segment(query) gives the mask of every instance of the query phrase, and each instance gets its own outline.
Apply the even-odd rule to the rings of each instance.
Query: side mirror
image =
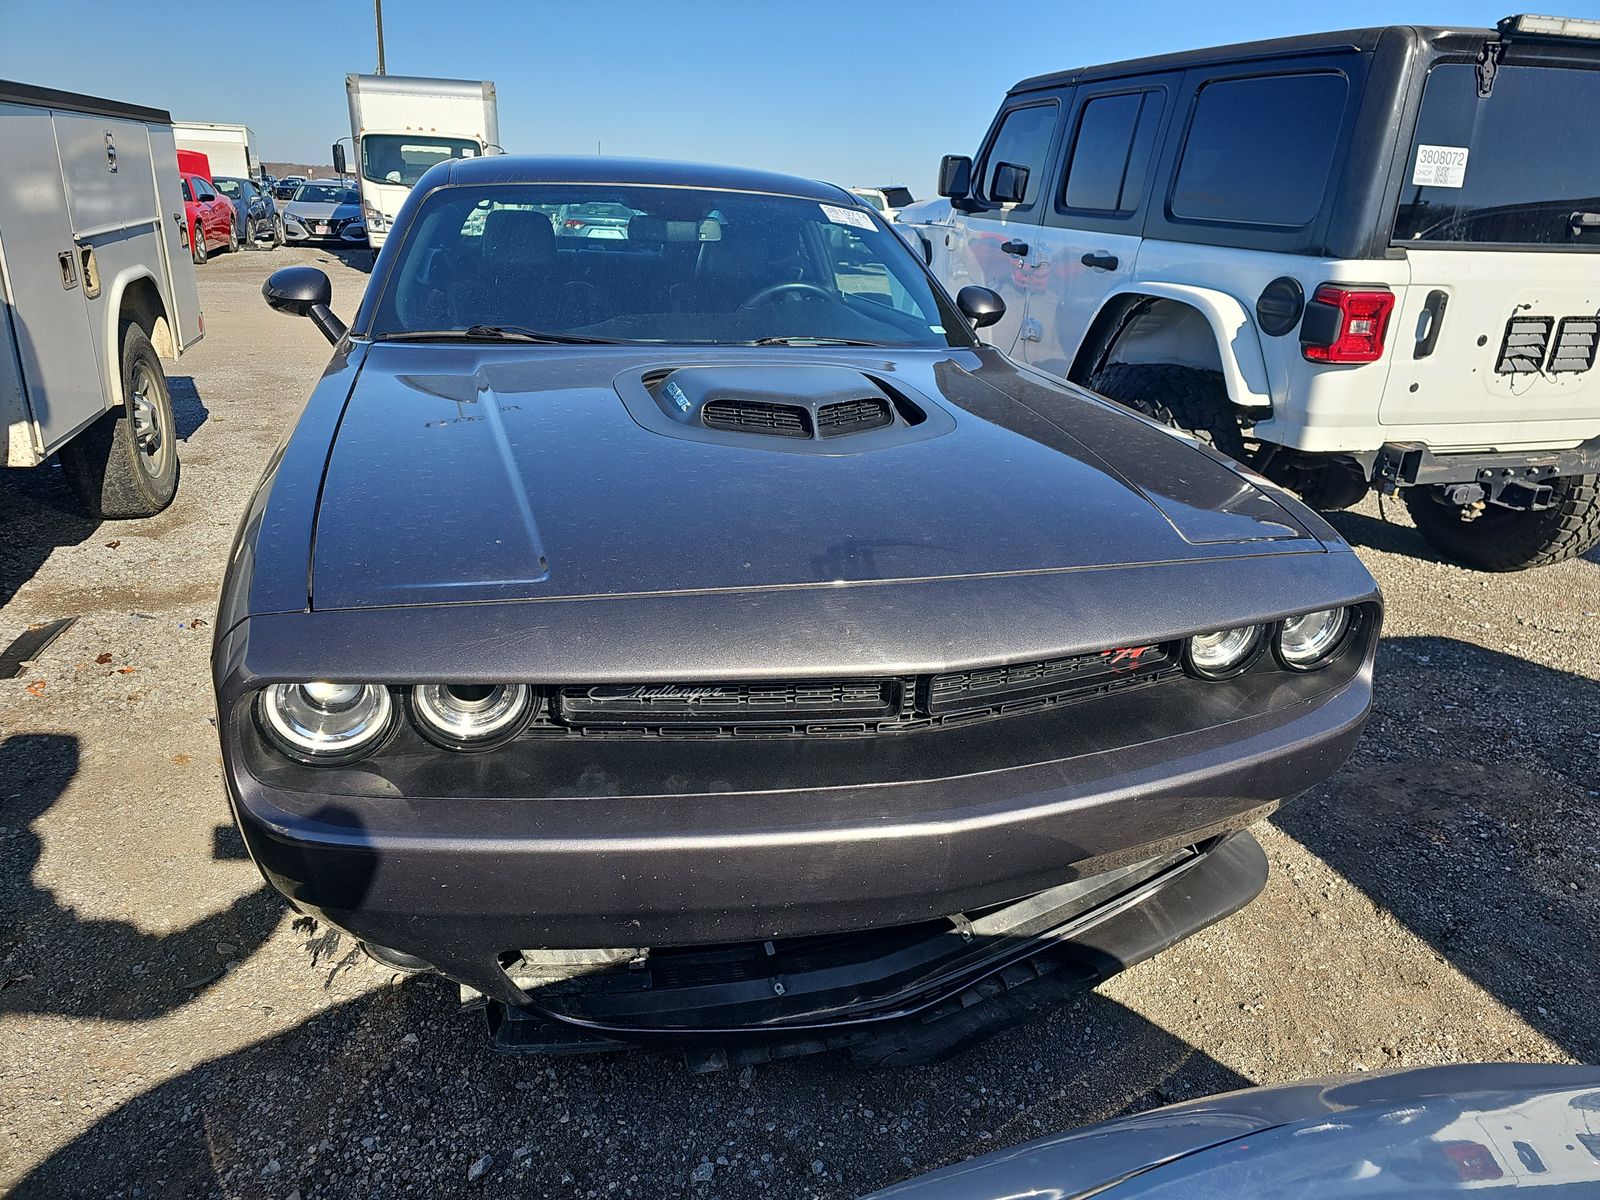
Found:
[[[1020,203],[1026,196],[1030,171],[1029,167],[1003,162],[996,166],[990,199],[1001,204],[1009,204]]]
[[[262,293],[269,306],[276,311],[292,315],[309,317],[330,343],[336,343],[347,333],[347,326],[333,314],[330,307],[332,296],[331,282],[325,273],[313,267],[300,266],[284,268],[273,273],[263,285]]]
[[[972,161],[970,157],[961,155],[946,155],[941,158],[938,176],[937,191],[940,196],[953,199],[966,197],[971,191],[971,181]]]
[[[342,142],[335,142],[332,147],[333,166],[336,173],[342,176],[346,171],[346,160],[345,151]]]
[[[1005,315],[1006,307],[1004,299],[995,291],[984,286],[970,285],[961,289],[956,298],[957,309],[977,328],[982,328],[995,324]]]

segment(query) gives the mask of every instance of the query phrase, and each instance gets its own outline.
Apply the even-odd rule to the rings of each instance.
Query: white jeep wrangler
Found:
[[[1578,555],[1600,540],[1600,137],[1600,22],[1521,15],[1490,31],[1392,27],[1284,39],[1080,69],[1029,79],[1011,89],[975,159],[947,155],[939,175],[948,209],[905,213],[932,266],[952,291],[971,282],[999,291],[1008,306],[992,340],[1016,358],[1189,430],[1325,509],[1352,505],[1370,488],[1402,495],[1424,537],[1451,559],[1486,570],[1517,570]]]

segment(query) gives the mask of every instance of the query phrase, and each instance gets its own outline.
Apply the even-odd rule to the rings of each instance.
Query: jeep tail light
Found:
[[[1303,355],[1308,361],[1330,363],[1369,363],[1382,357],[1388,324],[1395,304],[1395,295],[1386,288],[1349,288],[1334,284],[1322,284],[1316,290],[1302,317],[1300,336]]]

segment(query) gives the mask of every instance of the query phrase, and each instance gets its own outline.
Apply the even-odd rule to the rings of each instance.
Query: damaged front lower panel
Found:
[[[1268,865],[1249,833],[1243,832],[986,910],[892,929],[822,937],[671,950],[525,951],[509,956],[506,970],[532,1001],[520,1007],[489,1000],[485,1016],[496,1049],[535,1053],[595,1052],[640,1046],[683,1051],[694,1069],[707,1070],[839,1048],[869,1063],[911,1063],[941,1057],[1081,992],[1246,905],[1264,886]]]

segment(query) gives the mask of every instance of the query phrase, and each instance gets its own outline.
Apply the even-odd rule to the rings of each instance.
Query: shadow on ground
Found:
[[[1406,637],[1385,640],[1379,657],[1377,709],[1362,747],[1346,769],[1271,819],[1493,996],[1580,1061],[1600,1062],[1600,1026],[1594,1021],[1596,965],[1600,960],[1600,861],[1596,858],[1600,781],[1600,682],[1449,638]],[[1451,757],[1437,747],[1476,747],[1471,759]]]

